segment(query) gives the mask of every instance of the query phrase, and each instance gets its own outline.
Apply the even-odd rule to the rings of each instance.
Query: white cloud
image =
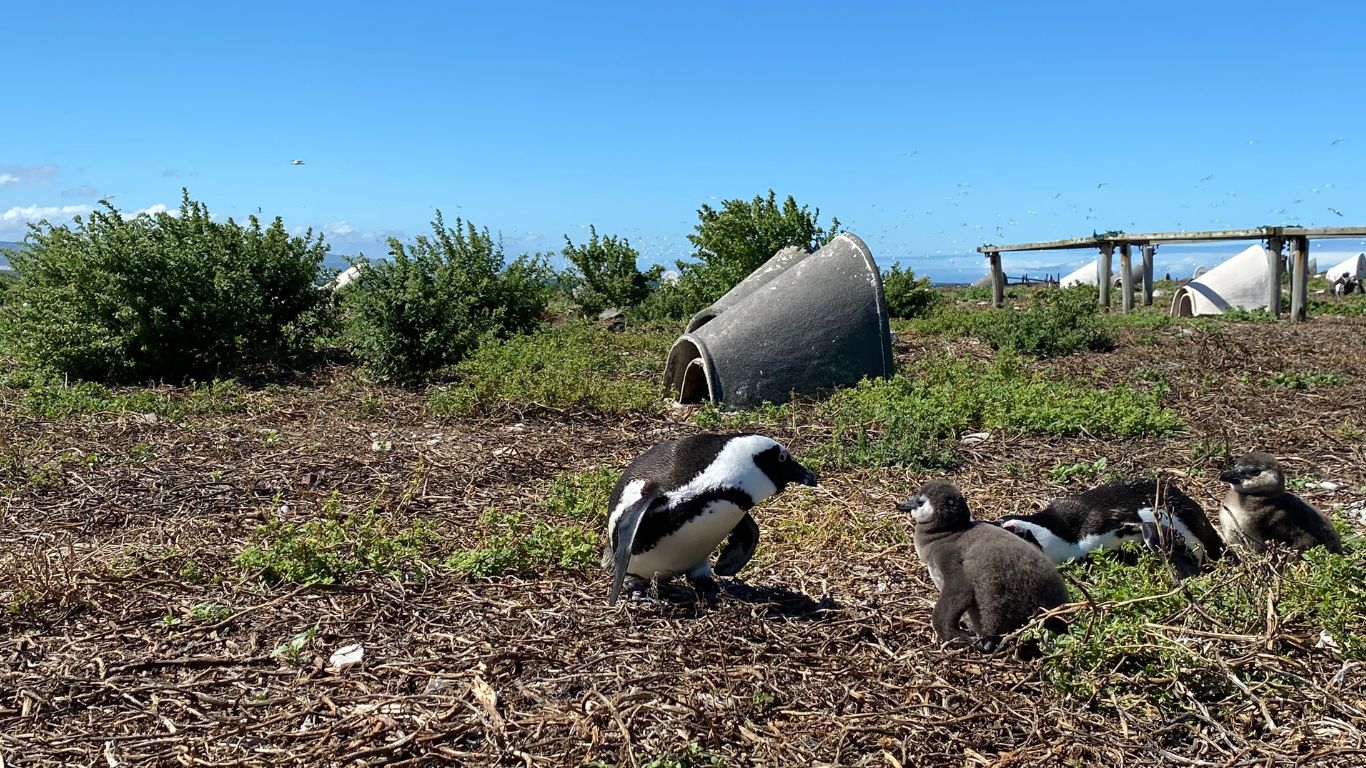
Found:
[[[30,205],[26,206],[14,206],[0,213],[0,240],[18,240],[28,233],[28,223],[46,220],[55,225],[67,224],[75,215],[85,214],[93,210],[91,206],[83,205],[49,206]]]
[[[347,221],[343,220],[325,226],[323,230],[326,235],[333,236],[345,236],[354,234],[360,231]]]
[[[17,176],[7,173],[0,173],[0,187],[19,183],[22,180]]]
[[[153,216],[159,213],[168,212],[170,209],[164,204],[159,203],[148,207],[140,209],[125,215],[130,218],[145,214]],[[179,213],[178,209],[170,212],[172,216],[178,216]]]

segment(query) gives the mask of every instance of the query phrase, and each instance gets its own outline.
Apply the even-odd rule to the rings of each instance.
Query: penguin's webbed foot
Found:
[[[709,576],[690,577],[688,579],[691,586],[696,590],[698,594],[706,603],[709,608],[715,608],[720,594],[720,589],[715,579]]]
[[[629,576],[624,586],[627,598],[630,602],[637,603],[652,603],[656,601],[650,595],[650,583],[648,580],[633,576]]]

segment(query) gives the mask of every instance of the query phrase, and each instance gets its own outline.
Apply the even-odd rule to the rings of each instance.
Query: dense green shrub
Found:
[[[205,204],[192,201],[185,191],[178,214],[162,213],[126,218],[106,202],[85,221],[78,216],[72,226],[33,225],[27,249],[9,254],[19,276],[0,312],[0,337],[21,367],[87,379],[120,381],[214,375],[257,364],[296,365],[313,353],[330,317],[328,296],[316,288],[321,263],[328,250],[321,237],[291,237],[279,217],[265,229],[254,215],[246,226],[213,221]]]
[[[463,414],[503,407],[522,409],[535,407],[587,409],[609,414],[648,409],[661,398],[657,370],[673,337],[656,333],[611,333],[584,321],[546,328],[534,334],[483,345],[455,367],[456,384],[436,391],[430,398],[430,408],[438,415]]]
[[[923,316],[929,313],[937,302],[938,296],[931,287],[930,281],[927,277],[917,278],[912,270],[901,270],[900,264],[896,263],[882,273],[882,282],[889,315],[894,318],[910,318]]]
[[[689,239],[695,247],[694,262],[676,262],[681,276],[676,285],[660,291],[663,295],[649,307],[649,316],[657,318],[684,318],[709,305],[783,248],[795,245],[812,251],[826,244],[839,233],[840,222],[835,218],[827,229],[819,226],[819,208],[812,212],[789,196],[780,206],[771,188],[766,196],[756,196],[752,200],[732,199],[722,201],[719,211],[704,203],[698,211],[699,221]]]
[[[447,228],[439,210],[432,223],[433,237],[419,236],[407,246],[392,237],[389,242],[392,259],[368,263],[342,292],[346,340],[353,353],[380,379],[409,385],[448,365],[458,362],[487,338],[527,332],[536,327],[550,297],[549,272],[541,256],[522,256],[506,266],[502,245],[487,232],[457,218],[454,228]]]
[[[1114,337],[1099,322],[1096,287],[1082,285],[1063,289],[1035,292],[1029,308],[1019,311],[1005,310],[982,315],[983,321],[973,330],[977,336],[997,349],[1014,351],[1039,357],[1047,357],[1068,354],[1086,349],[1103,351],[1114,348]]]
[[[586,314],[594,315],[611,306],[623,310],[639,304],[650,293],[650,282],[658,280],[663,269],[656,265],[644,274],[638,269],[637,262],[639,255],[626,239],[610,235],[600,237],[590,225],[590,239],[584,245],[575,245],[568,236],[562,254],[575,268],[568,276],[573,296]]]

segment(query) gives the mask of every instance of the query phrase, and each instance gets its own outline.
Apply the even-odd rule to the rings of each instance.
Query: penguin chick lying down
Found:
[[[1255,451],[1240,457],[1232,468],[1221,473],[1220,480],[1231,485],[1224,499],[1220,514],[1224,535],[1232,546],[1256,552],[1264,551],[1267,543],[1274,541],[1299,552],[1321,545],[1331,552],[1339,554],[1343,552],[1340,536],[1324,514],[1294,494],[1285,491],[1285,470],[1278,460],[1266,453]]]
[[[1142,478],[1132,478],[1099,486],[1083,492],[1053,500],[1043,511],[1029,515],[1004,515],[997,521],[999,525],[1038,547],[1057,564],[1084,559],[1093,551],[1103,548],[1115,549],[1128,541],[1141,540],[1147,547],[1168,557],[1182,578],[1197,574],[1202,563],[1219,559],[1225,546],[1201,506],[1173,484]]]
[[[651,580],[657,575],[667,577],[682,574],[710,604],[719,592],[713,575],[733,576],[753,557],[760,530],[748,511],[756,504],[781,492],[791,482],[815,487],[818,478],[789,455],[787,449],[769,437],[755,434],[737,435],[702,434],[656,445],[635,459],[624,472],[609,498],[608,547],[602,562],[614,570],[609,604],[615,604],[624,583],[632,597],[646,597]],[[723,540],[727,541],[713,568],[709,556]]]
[[[932,613],[933,627],[941,640],[972,639],[975,634],[985,651],[995,650],[1001,636],[1023,627],[1039,609],[1051,609],[1069,601],[1065,586],[1056,566],[1036,547],[996,525],[973,521],[965,499],[955,486],[940,479],[926,483],[915,497],[897,504],[897,509],[912,514],[915,549],[941,593]],[[1046,620],[1044,627],[1055,633],[1066,632],[1066,623],[1055,617]],[[967,632],[959,625],[966,618]]]

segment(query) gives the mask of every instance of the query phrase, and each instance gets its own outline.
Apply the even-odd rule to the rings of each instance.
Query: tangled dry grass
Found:
[[[234,412],[170,418],[122,412],[44,421],[24,408],[20,391],[5,390],[0,432],[0,756],[5,766],[564,765],[698,766],[703,765],[1360,765],[1366,762],[1366,669],[1315,643],[1315,626],[1270,624],[1259,634],[1193,628],[1198,600],[1155,626],[1226,668],[1240,688],[1212,702],[1182,680],[1113,670],[1103,695],[1081,696],[1059,689],[1042,664],[939,647],[928,620],[935,593],[892,506],[929,473],[894,469],[826,471],[820,489],[789,492],[760,509],[761,555],[743,575],[751,589],[706,611],[678,589],[662,604],[607,608],[605,576],[594,568],[472,580],[441,566],[442,557],[470,540],[488,508],[535,510],[556,475],[624,464],[655,442],[696,430],[690,408],[609,417],[532,407],[476,418],[433,418],[418,393],[361,386],[347,370],[320,381],[250,391]],[[962,449],[963,465],[949,474],[984,518],[1033,509],[1068,487],[1050,478],[1051,468],[1105,459],[1110,472],[1163,471],[1212,509],[1222,490],[1214,475],[1229,454],[1256,447],[1280,455],[1297,475],[1333,479],[1339,490],[1305,487],[1301,493],[1324,509],[1366,496],[1366,423],[1366,322],[1324,317],[1304,326],[1262,323],[1175,326],[1125,335],[1116,352],[1078,354],[1053,363],[1052,374],[1103,384],[1159,373],[1170,386],[1162,401],[1182,414],[1188,430],[1168,438],[1044,438],[998,433]],[[234,562],[263,520],[317,518],[329,503],[433,528],[422,557],[400,575],[365,573],[333,585],[266,584]],[[971,341],[901,338],[901,363],[929,354],[984,355]],[[820,426],[795,420],[766,427],[798,455],[827,439]],[[1344,379],[1333,388],[1300,390],[1262,383],[1284,371],[1332,371]],[[360,665],[329,669],[331,651],[357,642],[366,650]],[[1126,688],[1169,691],[1163,698],[1115,696]]]

